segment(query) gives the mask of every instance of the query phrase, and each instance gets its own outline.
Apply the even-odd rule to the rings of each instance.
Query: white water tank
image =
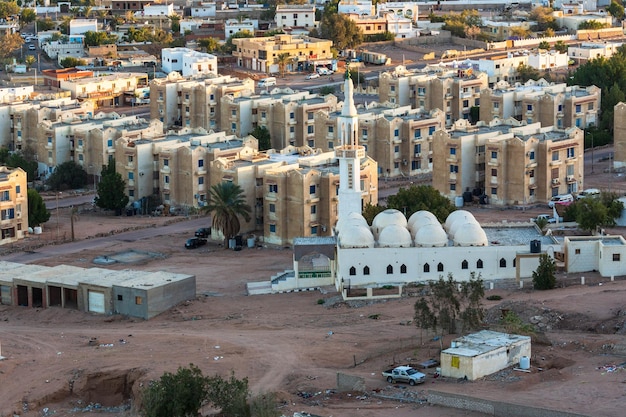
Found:
[[[526,370],[530,369],[530,358],[526,356],[522,356],[520,359],[520,369]]]

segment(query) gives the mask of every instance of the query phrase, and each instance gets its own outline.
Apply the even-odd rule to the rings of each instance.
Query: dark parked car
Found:
[[[196,230],[195,235],[197,237],[203,238],[207,238],[210,237],[211,233],[211,228],[198,228],[200,229]]]
[[[190,238],[186,241],[185,246],[185,248],[190,249],[196,248],[200,246],[206,245],[207,241],[207,240],[202,238],[194,237],[195,238]]]

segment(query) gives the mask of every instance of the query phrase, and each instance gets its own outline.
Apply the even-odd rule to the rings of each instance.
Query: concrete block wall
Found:
[[[358,391],[362,392],[366,391],[366,387],[364,378],[355,376],[337,372],[337,391],[341,392]]]

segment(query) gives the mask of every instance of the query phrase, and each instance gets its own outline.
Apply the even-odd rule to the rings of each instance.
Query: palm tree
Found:
[[[294,60],[290,55],[289,53],[281,53],[275,58],[275,62],[277,63],[282,77],[284,77],[287,65],[291,64]]]
[[[90,6],[86,6],[82,8],[82,13],[86,18],[90,17],[91,13],[93,12],[93,8]]]
[[[35,56],[31,55],[27,55],[24,60],[28,70],[29,70],[36,61],[36,60]]]
[[[245,201],[243,189],[237,184],[230,182],[222,182],[212,186],[210,190],[210,199],[207,205],[202,209],[212,215],[212,228],[221,232],[224,237],[224,247],[227,248],[228,239],[232,238],[240,232],[240,225],[239,216],[243,217],[247,223],[250,219],[251,208]]]

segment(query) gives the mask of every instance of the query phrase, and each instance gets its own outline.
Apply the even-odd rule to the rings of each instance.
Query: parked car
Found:
[[[189,249],[193,249],[201,246],[206,245],[207,241],[208,240],[200,238],[196,237],[193,237],[195,238],[190,238],[186,241],[185,246],[185,248]]]
[[[210,227],[208,228],[200,228],[195,231],[195,236],[201,238],[206,238],[210,237],[211,233],[211,229]]]
[[[545,219],[548,223],[556,223],[557,221],[557,219],[551,215],[549,214],[539,214],[536,218],[532,218],[531,220],[532,222],[536,222],[541,219]],[[563,222],[563,218],[559,216],[558,221],[559,222]]]
[[[550,208],[554,207],[555,204],[563,205],[567,205],[571,204],[574,200],[574,198],[572,194],[565,194],[563,195],[559,195],[552,197],[548,204]]]
[[[586,189],[581,192],[577,195],[577,199],[580,199],[588,197],[596,198],[600,197],[601,193],[599,189],[595,188],[590,188],[592,189]]]
[[[308,74],[305,78],[308,80],[318,78],[320,78],[320,75],[317,73],[310,73],[312,74]]]
[[[34,50],[36,49],[35,45],[30,44],[28,48],[30,50]]]

